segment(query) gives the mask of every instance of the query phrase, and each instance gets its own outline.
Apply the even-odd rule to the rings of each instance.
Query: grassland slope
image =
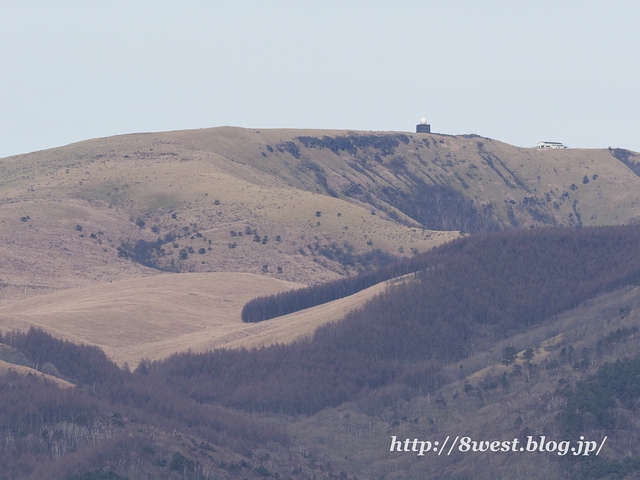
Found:
[[[193,274],[167,274],[64,290],[17,301],[0,308],[0,321],[6,331],[12,329],[27,330],[31,326],[41,327],[58,337],[79,343],[85,343],[99,346],[115,361],[120,364],[127,362],[134,368],[143,357],[154,359],[166,357],[174,352],[192,348],[197,351],[213,347],[218,338],[236,338],[241,326],[240,311],[245,302],[257,294],[274,293],[302,286],[298,284],[256,275],[239,273],[197,273]]]
[[[457,233],[428,231],[406,218],[400,223],[362,201],[329,196],[318,188],[291,181],[293,175],[284,175],[289,154],[282,154],[270,169],[256,163],[254,156],[261,157],[258,144],[247,142],[238,129],[214,129],[201,131],[130,135],[94,140],[0,160],[0,256],[2,271],[0,296],[18,298],[42,292],[157,274],[159,270],[173,272],[234,271],[259,274],[307,284],[323,282],[376,265],[391,255],[400,256],[427,249],[455,237]]]
[[[0,257],[2,264],[1,295],[15,297],[56,289],[156,274],[158,270],[177,272],[235,271],[260,274],[306,284],[319,283],[382,264],[389,255],[401,256],[427,250],[458,235],[454,232],[542,226],[582,226],[632,223],[638,220],[640,199],[639,155],[620,149],[574,149],[547,151],[515,147],[480,136],[322,130],[259,130],[223,127],[210,129],[126,135],[91,140],[49,150],[0,159]]]
[[[216,348],[246,348],[289,343],[301,337],[311,335],[316,327],[339,319],[386,289],[387,285],[400,281],[382,283],[352,296],[279,318],[259,325],[242,323],[240,313],[245,303],[256,295],[267,295],[302,287],[303,285],[258,275],[227,273],[166,274],[60,291],[12,302],[0,308],[0,323],[5,331],[16,329],[25,331],[32,327],[42,328],[59,338],[74,342],[99,346],[114,361],[122,366],[125,362],[134,369],[142,359],[160,360],[178,352],[202,352]]]

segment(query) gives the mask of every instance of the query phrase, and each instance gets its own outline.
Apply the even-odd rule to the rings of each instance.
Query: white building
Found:
[[[559,142],[554,142],[542,141],[544,142],[539,142],[535,148],[544,149],[563,149],[568,148]]]

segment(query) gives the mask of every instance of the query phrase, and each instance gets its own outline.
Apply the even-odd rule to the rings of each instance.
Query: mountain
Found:
[[[110,474],[123,478],[275,478],[405,478],[410,475],[426,478],[515,478],[563,478],[633,478],[640,469],[640,452],[635,446],[640,364],[638,353],[640,283],[639,226],[572,229],[537,229],[470,235],[421,255],[434,265],[398,282],[341,321],[321,327],[307,338],[250,350],[240,349],[180,353],[160,361],[142,361],[133,372],[116,367],[98,348],[55,339],[39,329],[9,333],[0,338],[3,358],[40,370],[77,386],[62,389],[31,374],[26,377],[11,369],[0,383],[0,455],[10,478],[60,478],[77,472],[82,478]],[[432,448],[447,437],[460,439],[457,449],[440,457]],[[602,448],[601,457],[569,454],[569,446],[582,450],[585,441]],[[509,442],[509,452],[488,449],[493,442]],[[419,456],[421,444],[429,455]]]
[[[64,147],[0,159],[0,207],[3,295],[31,293],[151,275],[161,271],[182,272],[229,271],[262,274],[305,284],[319,283],[381,264],[394,257],[425,251],[463,232],[544,226],[583,226],[633,223],[638,219],[637,203],[640,199],[639,154],[622,150],[544,150],[520,148],[477,136],[296,130],[253,130],[227,127],[192,131],[128,135],[86,141]]]
[[[209,296],[225,279],[222,273],[251,274],[242,281],[230,281],[239,286],[233,301],[240,302],[279,290],[261,290],[271,278],[299,284],[319,284],[382,266],[395,259],[417,254],[467,232],[544,226],[601,225],[636,222],[640,194],[639,155],[625,150],[544,150],[519,148],[478,136],[369,132],[293,130],[257,130],[226,127],[202,130],[126,135],[92,140],[58,148],[0,159],[0,287],[2,329],[37,325],[66,338],[96,344],[111,352],[114,344],[121,343],[124,354],[111,353],[118,362],[137,362],[143,355],[156,359],[173,351],[210,344],[194,337],[208,321],[199,312],[212,311],[225,317],[225,307]],[[155,328],[143,328],[149,301],[159,311],[200,315],[199,327],[176,328],[161,339],[173,346],[160,347]],[[119,329],[115,336],[98,335],[104,314],[134,318],[140,332],[137,354],[130,347],[133,337],[122,343],[129,329]],[[212,289],[184,300],[156,292],[196,288],[209,284]],[[80,333],[70,314],[93,318]],[[211,274],[206,281],[166,275],[176,273]],[[50,293],[40,307],[20,301]],[[107,298],[122,297],[124,290],[132,300],[120,306]],[[143,346],[153,339],[153,351]]]
[[[635,449],[638,306],[637,224],[640,212],[640,154],[624,150],[545,150],[518,148],[481,136],[315,130],[262,130],[225,127],[192,131],[138,134],[91,140],[60,148],[0,159],[0,457],[6,478],[288,478],[592,478],[633,477],[640,469],[640,452]],[[480,440],[577,442],[581,433],[587,440],[608,438],[600,458],[538,453],[461,452],[428,458],[409,452],[390,452],[391,438],[430,441],[466,436]],[[239,313],[249,300],[296,290],[294,296],[367,283],[381,271],[406,274],[326,303],[258,323],[243,323]]]

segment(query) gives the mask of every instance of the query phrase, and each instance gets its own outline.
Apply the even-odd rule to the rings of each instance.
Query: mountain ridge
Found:
[[[0,159],[0,305],[8,313],[15,301],[46,293],[174,273],[240,272],[306,285],[323,283],[380,266],[391,260],[421,253],[462,234],[445,228],[485,229],[524,228],[551,225],[599,225],[636,222],[640,200],[640,177],[632,171],[640,161],[640,155],[624,150],[553,150],[523,149],[479,136],[331,130],[221,128],[123,135],[89,140],[54,149]],[[23,323],[5,316],[4,327]]]
[[[639,154],[621,149],[540,150],[520,148],[479,136],[331,130],[221,128],[127,135],[91,140],[49,150],[0,159],[0,319],[2,351],[22,367],[2,365],[0,455],[12,478],[71,478],[130,475],[136,478],[319,478],[512,478],[516,469],[525,478],[590,478],[593,472],[636,472],[638,409],[598,380],[639,362],[622,358],[637,353],[640,303],[636,270],[601,280],[600,275],[636,266],[635,241],[618,246],[636,227],[580,228],[638,223],[640,199]],[[428,271],[382,283],[349,297],[256,324],[242,324],[239,310],[248,299],[370,272],[399,258],[410,261],[431,253],[435,262]],[[601,459],[562,463],[554,455],[490,455],[482,452],[427,458],[389,450],[390,437],[432,440],[460,434],[484,440],[540,438],[574,441],[580,427],[588,437],[610,435]],[[583,238],[584,259],[559,239],[552,248],[534,238]],[[607,407],[576,400],[586,386],[599,393]],[[64,391],[40,377],[43,371],[77,385]],[[456,250],[475,243],[487,246],[459,256]],[[607,232],[614,248],[607,250],[598,238]],[[575,290],[568,295],[561,275],[568,275]],[[534,242],[514,251],[509,241]],[[556,273],[537,270],[544,263]]]

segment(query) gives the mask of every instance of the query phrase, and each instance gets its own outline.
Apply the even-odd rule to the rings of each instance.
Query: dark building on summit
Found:
[[[420,123],[416,125],[416,133],[431,133],[430,128],[430,124],[425,123],[428,121],[424,117],[420,119]]]

